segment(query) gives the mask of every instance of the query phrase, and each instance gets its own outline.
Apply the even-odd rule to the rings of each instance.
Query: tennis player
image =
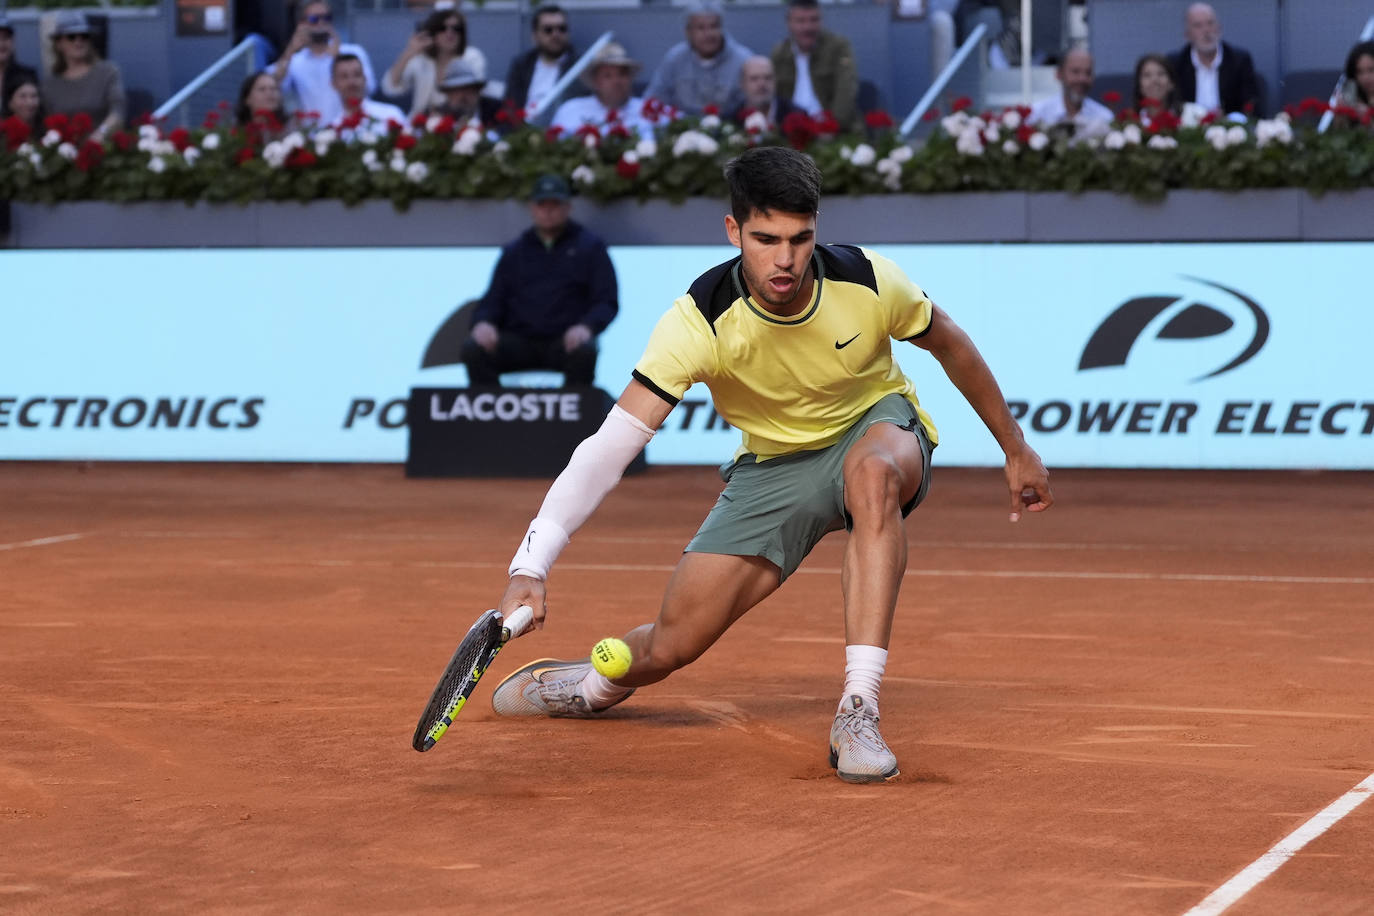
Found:
[[[966,333],[891,261],[861,247],[816,243],[821,174],[809,157],[788,148],[759,147],[743,153],[725,167],[732,205],[724,228],[741,255],[704,273],[659,321],[628,385],[599,430],[580,444],[552,486],[512,560],[502,613],[528,603],[541,626],[545,615],[545,579],[568,538],[585,522],[694,382],[706,383],[718,413],[744,434],[741,448],[721,472],[727,486],[676,566],[657,618],[624,636],[634,658],[629,672],[613,682],[595,671],[588,660],[532,662],[508,677],[493,693],[493,707],[502,716],[592,717],[698,658],[739,618],[780,586],[827,532],[848,528],[842,575],[846,644],[845,684],[830,734],[830,762],[846,782],[879,782],[898,775],[898,762],[879,732],[879,693],[896,601],[908,558],[903,519],[926,495],[937,431],[892,354],[892,340],[908,341],[932,354],[991,431],[1004,452],[1011,521],[1053,505],[1046,469],[1011,415],[993,375]]]

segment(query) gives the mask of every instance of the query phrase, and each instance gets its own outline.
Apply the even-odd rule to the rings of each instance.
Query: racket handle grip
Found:
[[[522,605],[510,614],[503,623],[506,639],[512,639],[522,635],[533,626],[533,609],[527,605]]]

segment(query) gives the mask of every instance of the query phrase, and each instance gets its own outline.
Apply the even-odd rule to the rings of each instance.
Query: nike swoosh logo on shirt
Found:
[[[842,349],[854,341],[857,337],[861,335],[861,331],[860,334],[855,335],[848,340],[842,343],[837,341],[834,345],[837,350]]]

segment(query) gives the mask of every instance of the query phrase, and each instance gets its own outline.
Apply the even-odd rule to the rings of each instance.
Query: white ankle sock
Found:
[[[862,697],[877,712],[879,692],[888,654],[886,649],[869,645],[848,645],[845,650],[846,654],[845,682],[841,702],[842,707],[849,696],[856,695]]]
[[[634,688],[618,686],[592,668],[584,678],[579,689],[579,693],[586,702],[589,708],[594,710],[605,708],[614,702],[628,695]]]

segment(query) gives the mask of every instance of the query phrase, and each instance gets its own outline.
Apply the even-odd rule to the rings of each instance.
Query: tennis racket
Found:
[[[506,621],[496,609],[488,610],[474,623],[457,648],[440,678],[418,722],[412,743],[415,751],[424,752],[432,748],[452,724],[453,720],[469,698],[481,677],[506,642],[527,632],[533,624],[533,609],[522,605]]]

